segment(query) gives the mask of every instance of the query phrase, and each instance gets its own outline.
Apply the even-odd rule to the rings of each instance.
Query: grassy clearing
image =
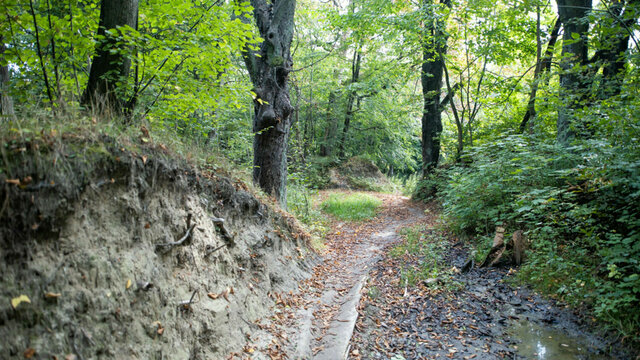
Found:
[[[445,268],[444,257],[445,252],[448,248],[448,240],[438,232],[426,232],[425,226],[415,226],[402,229],[400,233],[403,238],[403,242],[390,250],[390,257],[402,259],[401,282],[402,285],[414,286],[420,282],[429,279],[439,279],[439,283],[449,284],[450,275],[449,270]]]
[[[321,207],[323,211],[334,216],[340,220],[359,221],[372,218],[376,216],[378,212],[378,208],[382,205],[382,201],[374,196],[362,193],[348,194],[350,195],[340,194],[331,194],[328,199],[322,203]]]

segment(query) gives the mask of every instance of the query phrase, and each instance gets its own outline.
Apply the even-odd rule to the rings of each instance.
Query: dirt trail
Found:
[[[257,348],[269,346],[268,356],[256,358],[337,360],[344,359],[392,359],[396,360],[445,358],[460,359],[618,359],[635,358],[612,339],[600,336],[586,319],[524,288],[515,288],[504,281],[514,272],[507,268],[475,269],[465,273],[459,272],[468,256],[468,249],[452,235],[436,228],[437,207],[412,202],[408,198],[395,195],[370,193],[383,201],[382,210],[376,218],[365,222],[334,222],[325,241],[326,248],[319,258],[310,278],[301,281],[298,292],[274,295],[276,303],[275,313],[270,323],[258,325],[272,334],[269,344],[258,344]],[[448,284],[423,282],[408,287],[401,284],[401,269],[412,264],[417,265],[426,259],[406,254],[400,257],[388,256],[389,250],[402,241],[398,230],[417,225],[424,226],[426,239],[435,236],[446,241],[446,249],[437,260],[449,277]],[[268,338],[255,333],[252,338],[264,340]]]
[[[382,210],[376,218],[366,222],[354,223],[334,222],[325,242],[326,246],[321,262],[314,268],[312,278],[303,281],[300,287],[301,291],[291,302],[292,307],[288,316],[287,336],[289,340],[287,352],[292,359],[340,359],[345,358],[358,313],[356,309],[360,299],[361,290],[369,270],[383,257],[382,249],[394,241],[398,239],[397,230],[416,222],[425,221],[424,206],[410,201],[408,198],[395,195],[375,194],[383,203]]]

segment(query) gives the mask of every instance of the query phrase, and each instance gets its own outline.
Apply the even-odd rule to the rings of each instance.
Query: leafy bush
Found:
[[[469,165],[452,168],[449,172],[450,181],[442,192],[445,212],[449,226],[459,234],[478,238],[485,242],[480,248],[486,247],[497,224],[504,224],[509,232],[524,228],[531,242],[529,259],[522,268],[519,278],[533,283],[539,289],[576,306],[588,306],[598,318],[606,321],[624,334],[636,340],[640,339],[640,258],[640,150],[630,142],[614,142],[606,140],[587,140],[568,148],[557,147],[553,142],[519,136],[508,136],[476,148],[469,154],[472,160]]]
[[[446,186],[448,178],[447,168],[437,168],[425,178],[423,178],[416,182],[411,193],[413,199],[424,201],[429,201],[437,197],[440,191]]]
[[[378,209],[383,202],[374,196],[362,193],[355,193],[346,196],[342,194],[332,194],[321,206],[324,211],[342,220],[364,220],[377,216]]]

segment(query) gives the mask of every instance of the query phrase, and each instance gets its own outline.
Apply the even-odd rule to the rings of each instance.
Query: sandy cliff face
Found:
[[[224,358],[230,352],[241,352],[247,335],[257,330],[254,321],[266,315],[274,302],[270,294],[296,289],[298,280],[308,276],[305,236],[287,215],[263,203],[240,183],[214,174],[203,174],[186,165],[151,155],[138,155],[114,146],[88,164],[69,161],[62,170],[37,165],[50,160],[49,156],[20,154],[21,159],[7,159],[8,171],[1,173],[5,203],[0,225],[0,306],[0,358],[15,358],[33,350],[38,358],[74,358],[209,359]],[[24,294],[32,303],[23,302],[13,309],[10,300]],[[179,245],[162,246],[182,239],[190,228],[189,236]],[[214,223],[215,218],[224,218],[224,226]],[[13,178],[22,180],[20,184],[5,183]]]

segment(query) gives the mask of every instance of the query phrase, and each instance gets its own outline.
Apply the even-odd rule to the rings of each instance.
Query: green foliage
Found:
[[[359,221],[369,219],[375,217],[378,212],[378,208],[382,205],[382,201],[371,195],[363,193],[353,193],[348,195],[338,194],[331,194],[327,200],[322,203],[321,207],[323,211],[334,216],[338,219],[352,221]]]
[[[436,168],[425,177],[415,181],[410,193],[413,199],[419,200],[425,202],[435,199],[439,194],[441,190],[445,187],[448,180],[446,168]]]
[[[429,279],[439,279],[439,282],[443,282],[448,283],[450,273],[445,267],[444,256],[449,246],[449,240],[439,232],[432,230],[427,231],[423,225],[408,227],[401,229],[402,242],[391,249],[389,253],[392,257],[398,258],[402,260],[401,279],[401,284],[407,286],[413,286],[422,281]]]
[[[508,136],[476,148],[469,155],[472,160],[470,164],[453,168],[449,173],[450,181],[443,193],[443,203],[449,226],[459,234],[478,237],[483,240],[479,246],[481,251],[489,246],[496,224],[505,224],[508,230],[525,229],[532,245],[529,259],[520,272],[521,279],[532,282],[536,287],[562,300],[578,306],[589,305],[596,315],[632,338],[639,339],[640,314],[634,311],[640,304],[640,214],[637,210],[640,194],[640,151],[632,146],[635,136],[631,135],[624,141],[588,140],[567,148],[558,147],[550,141],[519,136]]]

